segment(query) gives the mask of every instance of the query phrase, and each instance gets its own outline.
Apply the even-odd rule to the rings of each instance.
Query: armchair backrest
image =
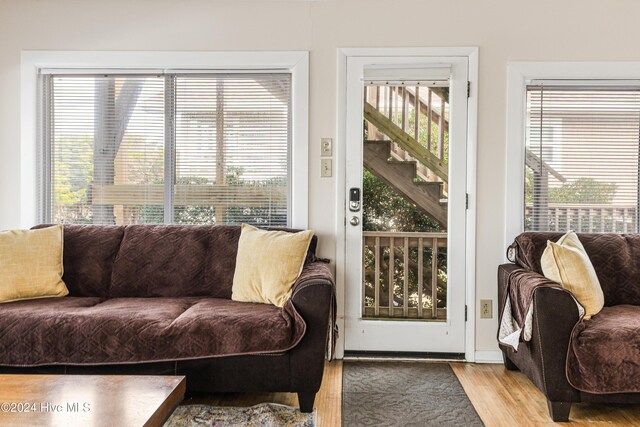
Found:
[[[604,294],[606,306],[625,304],[640,305],[640,234],[594,233],[578,233],[579,238],[591,260],[601,285]],[[557,232],[525,232],[516,237],[511,247],[516,263],[523,267],[542,274],[540,261],[548,240],[556,241],[564,234]]]

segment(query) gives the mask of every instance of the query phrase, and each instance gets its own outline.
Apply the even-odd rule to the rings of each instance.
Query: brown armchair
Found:
[[[515,263],[500,265],[498,271],[499,313],[502,314],[510,286],[516,286],[512,273],[519,269],[520,284],[528,280],[537,281],[538,285],[531,301],[533,312],[531,341],[520,341],[517,351],[501,345],[505,368],[512,370],[519,369],[546,395],[551,416],[554,421],[568,421],[572,402],[629,403],[640,403],[640,234],[582,234],[578,235],[592,261],[605,295],[605,306],[601,312],[586,321],[580,319],[578,308],[570,293],[558,289],[558,284],[541,277],[540,259],[548,240],[556,241],[563,233],[524,233],[517,237],[511,247]],[[518,290],[511,289],[511,295]],[[615,325],[625,325],[621,329]]]

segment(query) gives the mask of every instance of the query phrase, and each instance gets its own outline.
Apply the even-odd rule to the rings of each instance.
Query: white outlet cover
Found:
[[[332,152],[333,140],[332,138],[321,138],[321,156],[332,156]]]

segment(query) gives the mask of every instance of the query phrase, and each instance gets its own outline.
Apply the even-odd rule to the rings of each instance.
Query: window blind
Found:
[[[640,86],[589,83],[571,84],[557,82],[553,84],[538,83],[527,87],[525,140],[526,147],[525,164],[525,220],[524,229],[530,231],[638,232],[640,118]]]
[[[226,74],[90,75],[50,73],[42,76],[41,213],[41,220],[65,223],[121,224],[152,223],[250,223],[258,225],[287,226],[289,216],[289,166],[291,85],[289,73],[251,74]]]
[[[176,113],[175,146],[176,184],[175,188],[174,221],[180,223],[207,222],[212,215],[220,222],[248,222],[277,226],[287,226],[287,213],[290,82],[288,77],[273,75],[232,75],[212,76],[177,76],[175,81]]]

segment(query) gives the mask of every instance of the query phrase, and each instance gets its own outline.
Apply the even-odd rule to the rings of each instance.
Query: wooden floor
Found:
[[[545,399],[543,395],[523,374],[506,370],[502,365],[482,364],[449,363],[457,376],[478,413],[487,427],[530,427],[562,426],[567,427],[605,426],[610,427],[621,426],[640,426],[640,405],[612,405],[574,404],[571,410],[570,423],[555,423],[549,418]],[[322,387],[316,398],[315,405],[318,412],[318,427],[339,427],[341,422],[342,360],[326,364]],[[292,393],[265,393],[263,394],[229,394],[192,398],[183,403],[204,403],[223,406],[249,406],[264,402],[272,402],[294,406],[298,404],[296,395]]]
[[[549,418],[545,396],[520,372],[507,371],[502,365],[488,364],[477,364],[451,363],[452,367],[470,399],[486,426],[546,426],[582,427],[587,426],[640,426],[640,405],[618,405],[590,404],[582,403],[572,405],[570,416],[570,423],[555,423]]]

